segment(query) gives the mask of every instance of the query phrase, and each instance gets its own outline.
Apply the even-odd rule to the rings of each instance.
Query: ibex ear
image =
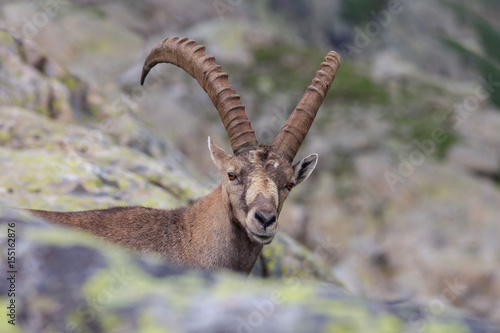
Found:
[[[293,165],[295,180],[295,185],[297,185],[307,179],[315,168],[317,164],[318,159],[318,155],[316,154],[311,154],[306,157],[298,162],[294,165]]]
[[[218,147],[215,143],[214,144],[210,137],[208,137],[208,145],[211,156],[212,159],[216,166],[220,169],[221,164],[229,157],[222,148]]]

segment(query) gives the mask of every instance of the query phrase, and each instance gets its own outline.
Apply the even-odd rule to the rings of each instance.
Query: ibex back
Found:
[[[164,210],[141,207],[117,207],[108,209],[76,212],[54,212],[35,210],[30,212],[47,220],[84,229],[105,239],[138,251],[159,253],[169,260],[182,265],[208,269],[225,268],[249,274],[264,245],[270,243],[276,232],[279,214],[290,191],[310,175],[317,163],[317,154],[312,154],[293,164],[293,160],[309,129],[333,81],[340,62],[340,56],[332,51],[328,53],[303,97],[271,145],[258,144],[240,99],[228,81],[228,77],[215,62],[214,57],[205,54],[205,47],[185,38],[167,38],[155,46],[145,61],[141,81],[141,85],[151,69],[158,63],[171,63],[183,69],[196,79],[209,96],[218,112],[230,138],[233,155],[228,154],[208,139],[208,144],[212,159],[222,174],[222,183],[211,193],[190,206],[171,210]]]

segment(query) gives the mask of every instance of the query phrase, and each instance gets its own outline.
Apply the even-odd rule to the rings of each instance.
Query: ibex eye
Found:
[[[228,176],[229,180],[233,181],[237,179],[236,175],[234,173],[230,172],[228,172]]]
[[[289,191],[293,189],[292,188],[296,185],[293,183],[288,183],[286,186],[286,187]]]

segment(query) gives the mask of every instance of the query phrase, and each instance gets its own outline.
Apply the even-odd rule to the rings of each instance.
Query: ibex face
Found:
[[[269,146],[261,145],[257,148],[234,156],[228,155],[209,139],[209,147],[213,161],[219,169],[222,175],[223,200],[231,209],[234,222],[239,224],[244,229],[251,240],[260,244],[267,244],[271,242],[276,232],[278,221],[278,217],[284,202],[293,187],[305,180],[315,168],[317,161],[317,154],[312,154],[293,165],[279,153],[272,150]]]

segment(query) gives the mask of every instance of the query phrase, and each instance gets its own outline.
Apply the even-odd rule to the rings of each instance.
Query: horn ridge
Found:
[[[181,68],[198,81],[200,85],[205,91],[218,111],[220,117],[225,127],[229,137],[233,153],[237,154],[253,148],[258,145],[255,134],[247,117],[244,107],[234,89],[228,80],[228,74],[222,71],[221,67],[216,64],[215,57],[205,54],[205,46],[196,44],[196,42],[185,37],[180,38],[176,37],[164,39],[153,48],[145,61],[141,77],[141,84],[144,84],[146,78],[151,69],[159,63],[170,63]]]
[[[306,91],[296,107],[293,111],[278,135],[273,142],[271,146],[282,154],[291,162],[295,157],[312,124],[317,113],[328,91],[332,84],[341,61],[340,56],[335,51],[330,51],[325,57],[311,84],[307,87]]]

